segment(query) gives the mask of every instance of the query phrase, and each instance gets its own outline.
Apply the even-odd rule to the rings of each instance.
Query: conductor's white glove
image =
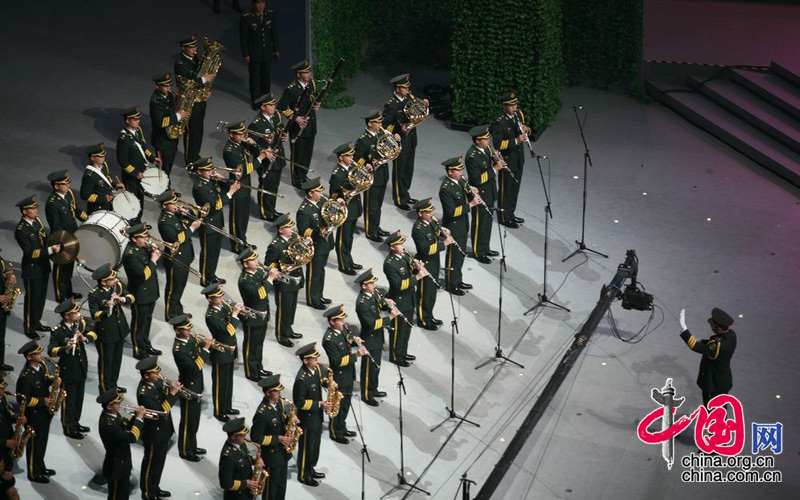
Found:
[[[681,309],[679,318],[679,322],[681,327],[681,331],[685,331],[688,330],[685,319],[685,309]]]

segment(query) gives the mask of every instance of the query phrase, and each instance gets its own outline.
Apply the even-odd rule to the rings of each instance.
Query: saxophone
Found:
[[[261,446],[254,442],[249,440],[245,440],[246,442],[255,446],[256,450],[256,454],[251,457],[254,466],[252,479],[250,480],[258,482],[256,488],[250,490],[254,497],[259,498],[264,491],[269,474],[261,462]]]
[[[343,395],[340,391],[331,389],[330,385],[333,380],[333,371],[328,367],[328,380],[327,401],[332,404],[331,409],[325,410],[326,414],[331,418],[335,418],[338,414],[340,409],[340,402],[343,396]]]
[[[21,293],[20,288],[16,287],[16,280],[13,271],[13,265],[11,262],[7,262],[8,266],[8,270],[2,274],[4,280],[5,286],[3,291],[3,295],[9,296],[9,300],[7,304],[2,305],[2,310],[5,312],[10,312],[14,307],[16,299]]]
[[[19,459],[23,454],[28,440],[36,434],[32,427],[26,425],[21,421],[23,420],[27,405],[27,398],[21,394],[15,395],[20,402],[18,418],[16,420],[12,440],[16,440],[17,444],[10,452],[11,459]]]
[[[288,417],[288,422],[286,428],[286,432],[285,437],[289,438],[289,443],[284,445],[285,452],[291,453],[295,450],[300,436],[303,434],[303,429],[294,422],[296,413],[295,406],[292,402],[286,401],[291,405],[290,413]]]
[[[61,388],[61,382],[59,377],[60,373],[60,366],[56,364],[54,374],[55,379],[51,387],[49,397],[54,402],[48,406],[48,410],[51,415],[55,415],[64,401],[66,396],[66,391]]]
[[[176,139],[183,135],[186,131],[194,103],[202,99],[204,87],[193,80],[187,79],[178,74],[177,79],[179,92],[175,101],[173,112],[182,112],[186,114],[186,118],[182,119],[177,123],[167,126],[166,133],[169,139]]]

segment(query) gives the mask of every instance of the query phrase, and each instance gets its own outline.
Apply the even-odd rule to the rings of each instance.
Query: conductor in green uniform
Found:
[[[271,68],[272,60],[279,57],[279,43],[274,11],[265,8],[266,4],[265,0],[253,0],[253,11],[244,13],[240,20],[239,26],[240,44],[244,60],[248,65],[250,102],[254,103],[257,97],[270,92],[271,84]]]

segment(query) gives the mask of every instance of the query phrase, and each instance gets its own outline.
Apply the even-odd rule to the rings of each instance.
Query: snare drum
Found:
[[[145,193],[152,198],[156,197],[168,189],[169,185],[169,176],[158,167],[149,167],[143,171],[143,179],[141,179],[141,184]]]
[[[95,211],[87,219],[74,233],[80,244],[80,249],[77,259],[88,270],[93,271],[104,264],[110,263],[115,269],[119,267],[124,246],[127,242],[127,238],[121,232],[129,226],[124,216],[111,211]]]
[[[137,197],[129,192],[123,191],[116,194],[112,202],[113,210],[117,214],[121,215],[124,219],[128,220],[136,218],[139,214],[141,210],[141,205]]]

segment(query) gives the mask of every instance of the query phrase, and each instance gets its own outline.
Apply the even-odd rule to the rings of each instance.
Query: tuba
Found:
[[[308,244],[297,232],[293,232],[288,242],[288,247],[281,256],[280,261],[280,267],[283,272],[288,273],[309,263],[313,257],[314,252],[314,248],[313,244]]]
[[[303,434],[303,429],[294,422],[296,413],[295,406],[291,401],[287,401],[291,406],[287,424],[285,437],[289,438],[289,443],[284,445],[285,452],[291,453],[295,450],[300,436]]]
[[[397,141],[393,135],[381,126],[381,134],[379,135],[375,149],[380,156],[377,162],[377,165],[381,165],[394,160],[399,156],[402,150],[402,146],[399,141]]]
[[[27,405],[27,398],[22,394],[15,395],[20,402],[18,416],[15,423],[13,435],[11,439],[16,441],[17,445],[9,451],[12,459],[17,459],[21,457],[25,450],[28,440],[36,434],[32,427],[28,426],[22,422],[23,418],[24,418]]]
[[[337,416],[340,410],[340,404],[343,394],[339,391],[330,389],[330,382],[334,380],[333,377],[333,371],[328,367],[328,380],[327,401],[331,403],[332,407],[328,410],[325,410],[326,414],[331,418],[333,418]]]
[[[183,135],[186,131],[194,103],[201,101],[204,94],[203,90],[203,86],[197,83],[193,80],[187,79],[177,74],[178,92],[175,102],[173,112],[182,112],[186,114],[186,118],[182,119],[177,123],[168,126],[166,130],[167,137],[170,139],[176,139]]]
[[[346,221],[348,214],[348,209],[346,203],[341,203],[336,199],[327,197],[321,208],[321,216],[325,223],[326,227],[332,228],[341,226]]]
[[[3,278],[5,281],[5,287],[2,293],[10,298],[7,304],[2,305],[2,310],[9,313],[14,307],[16,299],[21,293],[21,289],[16,286],[16,281],[13,270],[13,264],[8,261],[8,270],[3,274]]]
[[[61,388],[61,382],[59,378],[60,374],[60,365],[55,364],[54,376],[56,380],[52,383],[51,390],[48,397],[53,400],[53,403],[47,407],[50,414],[54,415],[62,405],[66,396],[66,391]]]
[[[429,105],[426,105],[423,99],[419,99],[408,93],[409,98],[402,111],[409,122],[406,128],[406,133],[410,132],[412,129],[426,120],[429,114]]]
[[[221,66],[221,58],[220,53],[226,48],[220,43],[212,40],[204,36],[204,42],[199,64],[196,73],[196,77],[207,74],[217,74]],[[210,92],[213,80],[200,86],[201,91],[195,102],[201,102],[207,92]]]
[[[259,444],[249,440],[245,440],[246,443],[254,445],[256,449],[256,454],[250,457],[253,464],[253,475],[250,479],[257,482],[257,486],[253,489],[250,490],[252,494],[255,498],[260,498],[265,489],[269,474],[262,464],[260,464],[261,460],[261,447]]]

